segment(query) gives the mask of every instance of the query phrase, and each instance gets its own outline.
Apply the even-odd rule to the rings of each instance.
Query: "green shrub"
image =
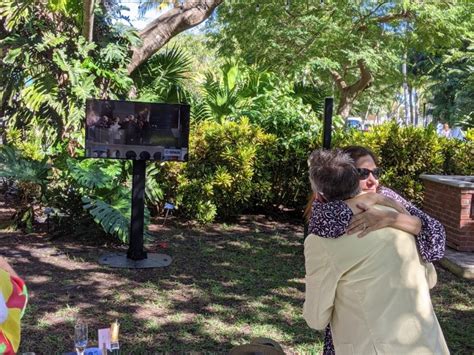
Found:
[[[474,175],[474,140],[461,141],[456,139],[451,139],[441,138],[443,148],[442,152],[444,160],[443,163],[443,173],[451,175]]]
[[[32,159],[28,157],[17,149],[8,145],[4,145],[0,147],[0,178],[4,178],[10,184],[15,186],[17,191],[16,200],[16,212],[13,218],[14,225],[18,228],[24,229],[28,232],[32,232],[35,215],[34,206],[42,202],[49,180],[49,176],[51,172],[51,168],[45,157],[40,161]]]
[[[48,185],[45,197],[46,206],[53,208],[52,218],[53,224],[53,232],[63,235],[68,234],[76,236],[112,236],[124,243],[128,243],[131,211],[131,188],[130,179],[131,163],[116,160],[88,159],[81,160],[73,159],[64,153],[55,157],[51,181]],[[147,229],[150,217],[149,210],[145,208],[145,236],[149,235]],[[150,190],[147,182],[146,191],[147,201],[149,195],[156,196]]]
[[[375,126],[373,130],[366,132],[354,131],[338,142],[339,146],[356,144],[370,148],[379,157],[380,165],[385,171],[381,178],[381,183],[396,190],[409,199],[420,205],[423,198],[423,185],[419,175],[424,173],[431,174],[443,174],[472,175],[474,171],[473,160],[474,147],[472,141],[462,141],[440,137],[436,133],[432,127],[425,128],[409,126],[401,128],[395,121],[378,126]]]
[[[266,151],[266,158],[261,160],[261,173],[269,175],[264,181],[270,181],[272,186],[272,193],[267,200],[260,199],[254,203],[266,209],[281,205],[292,208],[298,208],[305,204],[308,194],[308,174],[307,159],[311,151],[319,145],[322,124],[309,105],[304,105],[300,98],[292,96],[281,87],[282,95],[271,94],[265,95],[265,103],[259,115],[255,115],[252,122],[261,127],[267,132],[276,135],[275,145]]]
[[[465,136],[468,141],[474,141],[474,128],[470,128],[466,130],[466,132]]]
[[[190,136],[190,161],[184,164],[168,163],[164,170],[163,180],[173,182],[165,187],[167,197],[173,196],[169,189],[177,189],[174,198],[177,206],[184,215],[204,223],[213,221],[217,217],[225,218],[239,214],[245,209],[250,207],[257,197],[265,199],[271,192],[271,184],[267,181],[268,175],[258,171],[261,161],[267,155],[266,150],[271,149],[275,140],[274,136],[264,133],[260,128],[249,123],[248,119],[244,117],[237,122],[225,121],[221,123],[213,121],[205,121],[197,125]]]
[[[163,166],[161,174],[157,174],[157,184],[163,189],[166,200],[174,202],[178,205],[180,212],[189,218],[204,222],[210,222],[217,218],[225,218],[247,211],[257,209],[266,211],[270,208],[281,205],[288,207],[299,208],[305,205],[310,190],[307,174],[307,158],[311,150],[319,146],[321,140],[320,133],[311,140],[310,135],[293,140],[291,145],[283,144],[282,139],[265,133],[258,126],[250,124],[245,118],[238,122],[225,121],[221,123],[207,121],[199,124],[191,134],[191,143],[190,160],[187,164],[175,163],[167,163]],[[470,141],[465,142],[438,137],[432,128],[399,127],[394,121],[376,127],[369,132],[351,131],[345,132],[341,126],[334,133],[334,146],[345,146],[355,144],[369,147],[380,159],[380,165],[384,170],[381,180],[383,184],[396,190],[409,199],[417,203],[422,203],[423,184],[419,177],[422,173],[435,174],[472,174],[473,169],[472,154],[473,145]]]
[[[146,199],[148,206],[162,207],[165,202],[173,202],[184,216],[205,223],[257,209],[266,211],[270,208],[281,205],[296,208],[303,206],[310,191],[307,174],[307,158],[312,149],[320,146],[321,132],[311,128],[309,133],[295,135],[290,144],[282,137],[267,133],[261,128],[244,117],[235,121],[203,121],[193,126],[190,138],[190,160],[186,163],[169,162],[149,164],[147,171]],[[115,235],[123,242],[127,242],[130,213],[130,163],[95,160],[74,161],[65,154],[54,157],[53,169],[49,169],[45,161],[39,162],[23,158],[20,152],[12,148],[3,148],[0,161],[1,175],[17,181],[20,188],[28,192],[29,198],[33,187],[49,206],[57,208],[71,218],[75,231],[82,220],[91,221],[91,217],[106,233]],[[423,186],[419,176],[423,173],[472,175],[474,170],[474,142],[470,140],[462,141],[438,137],[432,128],[401,127],[392,122],[375,127],[370,132],[346,131],[339,124],[333,135],[333,146],[342,146],[356,144],[368,147],[380,158],[380,165],[385,171],[380,180],[383,184],[396,190],[408,198],[418,203],[422,201]],[[25,208],[18,220],[27,227],[31,227],[32,216],[29,209]],[[39,202],[37,197],[24,206]],[[146,225],[149,221],[149,213],[146,209]],[[45,171],[52,172],[46,181]]]
[[[267,200],[260,199],[254,203],[261,203],[260,207],[267,208],[273,208],[277,206],[283,206],[289,208],[300,208],[305,205],[310,191],[308,175],[308,169],[307,160],[311,151],[317,147],[316,142],[317,136],[312,141],[298,142],[299,144],[288,146],[281,144],[277,144],[267,152],[267,158],[261,161],[263,166],[259,169],[262,173],[267,175],[265,181],[269,181],[271,185],[271,194],[267,196]]]

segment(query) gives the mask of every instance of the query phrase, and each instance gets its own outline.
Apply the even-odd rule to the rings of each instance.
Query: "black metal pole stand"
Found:
[[[323,129],[323,148],[326,149],[330,149],[331,147],[331,140],[332,126],[333,104],[333,98],[331,97],[327,97],[329,98],[325,98],[324,116]]]
[[[131,222],[130,231],[129,248],[127,252],[127,258],[134,260],[142,260],[147,258],[147,254],[144,250],[144,243],[143,239],[144,227],[144,198],[145,184],[146,164],[146,160],[133,160],[133,167],[132,191],[131,212]]]
[[[133,167],[132,192],[130,233],[129,244],[129,248],[126,255],[122,253],[113,253],[102,255],[99,259],[99,263],[107,266],[118,268],[130,268],[135,269],[164,267],[170,265],[172,258],[165,254],[146,253],[144,249],[144,240],[143,236],[144,230],[144,201],[146,166],[146,160],[133,160]]]

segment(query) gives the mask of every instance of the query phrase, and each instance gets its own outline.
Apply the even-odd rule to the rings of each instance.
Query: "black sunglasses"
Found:
[[[372,170],[365,168],[357,168],[357,170],[359,174],[359,178],[360,180],[364,180],[368,178],[371,172],[375,179],[378,179],[382,173],[383,172],[381,168],[376,168]]]

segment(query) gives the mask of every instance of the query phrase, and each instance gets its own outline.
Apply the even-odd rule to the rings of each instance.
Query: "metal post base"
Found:
[[[146,259],[138,260],[133,260],[127,257],[127,255],[122,253],[111,253],[109,254],[105,254],[99,257],[98,264],[109,266],[113,268],[124,268],[135,269],[154,268],[165,267],[170,265],[172,261],[171,257],[165,254],[148,253]]]

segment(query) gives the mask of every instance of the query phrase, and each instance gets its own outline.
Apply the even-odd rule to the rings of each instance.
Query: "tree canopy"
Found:
[[[403,78],[400,70],[404,55],[408,49],[422,50],[432,53],[459,46],[472,30],[472,3],[453,1],[420,2],[416,1],[378,1],[366,0],[349,2],[342,0],[320,1],[295,0],[286,2],[287,6],[281,1],[265,1],[258,4],[247,2],[230,2],[220,7],[212,24],[214,43],[224,55],[239,53],[250,62],[255,62],[291,76],[305,76],[312,80],[332,81],[339,98],[338,112],[347,117],[355,100],[371,85],[382,86],[396,82],[400,85]]]

